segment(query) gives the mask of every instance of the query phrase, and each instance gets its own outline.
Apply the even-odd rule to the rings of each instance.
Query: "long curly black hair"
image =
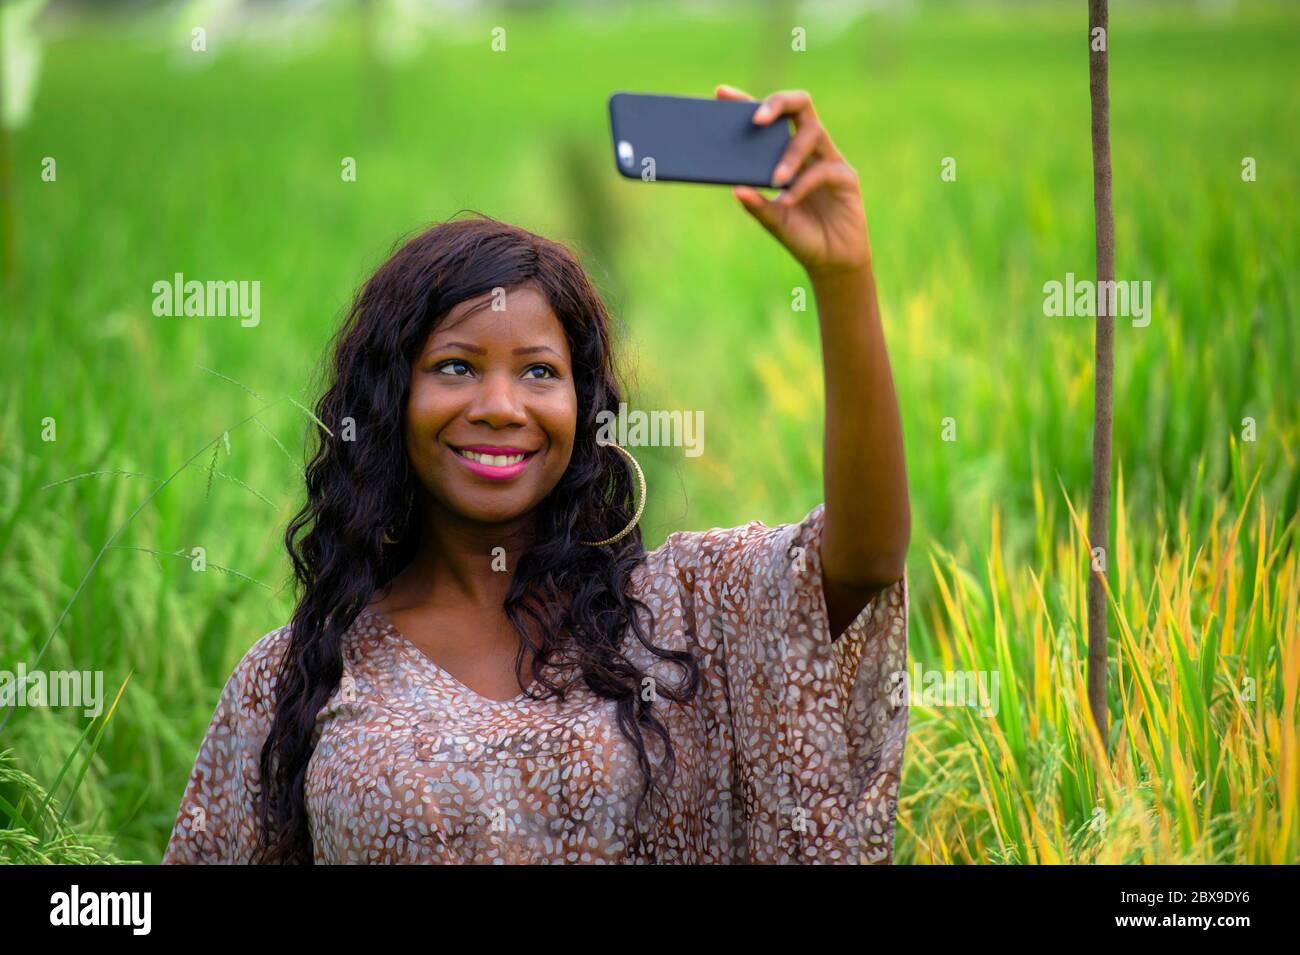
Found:
[[[334,340],[329,384],[316,405],[315,449],[305,470],[306,500],[284,532],[299,591],[286,654],[279,672],[273,719],[261,755],[257,863],[313,863],[304,791],[317,714],[338,686],[343,672],[342,637],[365,607],[409,563],[419,543],[420,521],[415,506],[416,477],[408,461],[403,434],[411,367],[427,338],[456,304],[492,291],[530,284],[544,293],[563,326],[572,355],[578,409],[571,464],[539,508],[537,538],[519,559],[503,607],[533,657],[532,672],[547,694],[562,696],[580,680],[599,697],[615,700],[620,730],[636,749],[644,783],[633,820],[633,854],[654,852],[636,820],[653,789],[665,793],[677,766],[668,730],[655,712],[655,696],[685,703],[699,691],[699,669],[691,653],[657,648],[641,622],[646,606],[629,593],[629,575],[646,558],[639,527],[612,545],[588,546],[579,542],[612,537],[631,520],[635,492],[631,467],[616,450],[597,442],[599,412],[618,412],[621,396],[614,368],[607,308],[577,259],[564,245],[478,213],[440,223],[406,242],[364,284]],[[684,672],[679,686],[656,681],[654,694],[643,694],[644,673],[622,651],[629,631],[657,658],[677,662]],[[570,680],[552,683],[543,669],[561,657]],[[664,759],[653,766],[645,745],[651,736],[663,743]]]

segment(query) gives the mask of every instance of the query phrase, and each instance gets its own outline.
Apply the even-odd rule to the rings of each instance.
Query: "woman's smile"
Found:
[[[448,445],[450,449],[462,464],[476,475],[492,480],[509,480],[523,472],[538,452],[517,448],[482,445],[473,445],[462,447]]]

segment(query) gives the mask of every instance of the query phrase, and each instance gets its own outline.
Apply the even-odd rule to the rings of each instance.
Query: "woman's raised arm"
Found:
[[[832,633],[838,635],[879,591],[903,577],[910,532],[910,511],[899,409],[883,334],[864,209],[856,172],[833,144],[806,91],[782,91],[766,97],[753,120],[764,125],[784,116],[792,116],[796,130],[775,172],[774,183],[789,185],[781,195],[769,201],[751,187],[735,187],[736,198],[806,268],[818,307],[826,394],[824,462],[825,506],[822,559],[826,600]],[[752,99],[734,87],[718,86],[719,98]]]

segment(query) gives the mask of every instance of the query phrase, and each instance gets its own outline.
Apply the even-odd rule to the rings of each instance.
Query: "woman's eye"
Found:
[[[447,369],[457,365],[468,369],[468,364],[461,360],[452,359],[441,363],[434,369],[441,374],[447,374]],[[456,375],[456,372],[451,372],[451,374]]]
[[[540,370],[547,373],[546,376],[555,377],[557,373],[549,365],[541,364],[537,364],[529,367],[528,372],[530,373],[534,371]],[[533,375],[534,378],[542,377]]]

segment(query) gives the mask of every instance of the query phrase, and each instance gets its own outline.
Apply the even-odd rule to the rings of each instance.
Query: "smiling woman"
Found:
[[[839,244],[811,247],[796,228],[790,246],[813,273],[826,335],[847,352],[828,370],[828,445],[875,452],[857,477],[885,518],[853,504],[849,469],[862,462],[839,450],[828,456],[828,498],[795,523],[678,532],[648,553],[635,523],[631,454],[600,439],[600,422],[622,407],[603,302],[575,257],[558,243],[484,216],[448,221],[408,241],[365,283],[335,344],[332,382],[315,408],[323,430],[306,473],[307,501],[285,533],[301,592],[292,620],[255,643],[227,683],[191,773],[164,862],[875,862],[892,860],[895,805],[908,717],[895,678],[906,671],[905,498],[900,447],[860,448],[865,439],[897,439],[896,418],[865,251],[865,225],[843,212]],[[842,412],[865,368],[877,374],[865,431]],[[826,217],[839,207],[810,183],[847,188],[848,179],[810,168],[800,186]],[[738,196],[780,238],[780,214]],[[810,156],[820,141],[805,135],[790,146]],[[796,96],[776,109],[811,110]],[[340,437],[347,418],[357,423],[352,441]]]

